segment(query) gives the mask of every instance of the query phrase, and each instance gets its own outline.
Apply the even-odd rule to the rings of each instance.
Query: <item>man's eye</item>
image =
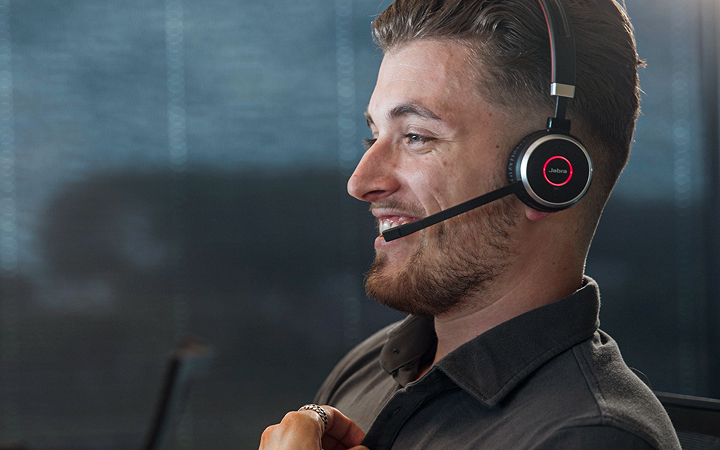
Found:
[[[363,145],[366,150],[370,148],[375,143],[377,139],[373,138],[363,138]]]
[[[405,136],[408,141],[412,144],[421,143],[426,143],[432,141],[433,139],[422,135],[416,134],[412,134],[412,133]]]

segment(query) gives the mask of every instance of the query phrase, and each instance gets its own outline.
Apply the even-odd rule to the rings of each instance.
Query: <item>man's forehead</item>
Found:
[[[450,109],[454,109],[464,103],[474,103],[482,99],[477,84],[477,78],[465,45],[444,40],[435,40],[423,39],[405,45],[385,54],[366,116],[372,120],[389,119],[406,116],[412,116],[434,120],[448,120],[445,113]]]
[[[379,78],[385,76],[389,78],[395,77],[401,79],[406,76],[421,75],[426,78],[438,80],[460,76],[464,77],[473,76],[475,71],[473,67],[474,61],[473,52],[468,45],[454,40],[444,39],[423,38],[409,42],[385,53],[380,68]]]

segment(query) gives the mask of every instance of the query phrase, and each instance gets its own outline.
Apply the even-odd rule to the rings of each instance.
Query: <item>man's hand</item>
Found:
[[[263,432],[259,450],[368,450],[365,446],[358,446],[364,436],[364,432],[352,421],[335,408],[328,406],[321,406],[327,412],[327,426],[325,426],[319,414],[311,410],[296,411],[287,413],[280,423],[269,427]]]

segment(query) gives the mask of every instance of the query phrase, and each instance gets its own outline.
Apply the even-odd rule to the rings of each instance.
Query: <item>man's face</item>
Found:
[[[420,40],[385,55],[367,112],[368,123],[373,137],[369,147],[348,183],[348,193],[359,199],[371,202],[371,211],[377,218],[380,231],[436,213],[506,184],[504,173],[510,142],[507,137],[508,119],[501,111],[485,103],[475,88],[477,82],[468,67],[469,51],[462,45],[444,41]],[[507,200],[490,204],[397,240],[387,242],[379,235],[375,242],[376,258],[366,283],[368,293],[378,301],[405,312],[424,315],[440,315],[466,302],[470,295],[483,291],[505,268],[513,254],[512,231],[516,217],[515,200]]]

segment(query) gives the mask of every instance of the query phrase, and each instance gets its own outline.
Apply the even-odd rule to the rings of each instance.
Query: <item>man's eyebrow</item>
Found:
[[[410,115],[418,116],[424,118],[434,120],[440,120],[442,119],[429,109],[423,106],[413,102],[412,102],[399,105],[390,110],[389,115],[388,113],[389,118],[393,118]]]
[[[391,109],[388,114],[388,118],[391,119],[410,115],[437,121],[443,120],[429,109],[423,106],[413,102],[398,105]],[[366,111],[364,115],[369,126],[374,123],[369,113]]]

